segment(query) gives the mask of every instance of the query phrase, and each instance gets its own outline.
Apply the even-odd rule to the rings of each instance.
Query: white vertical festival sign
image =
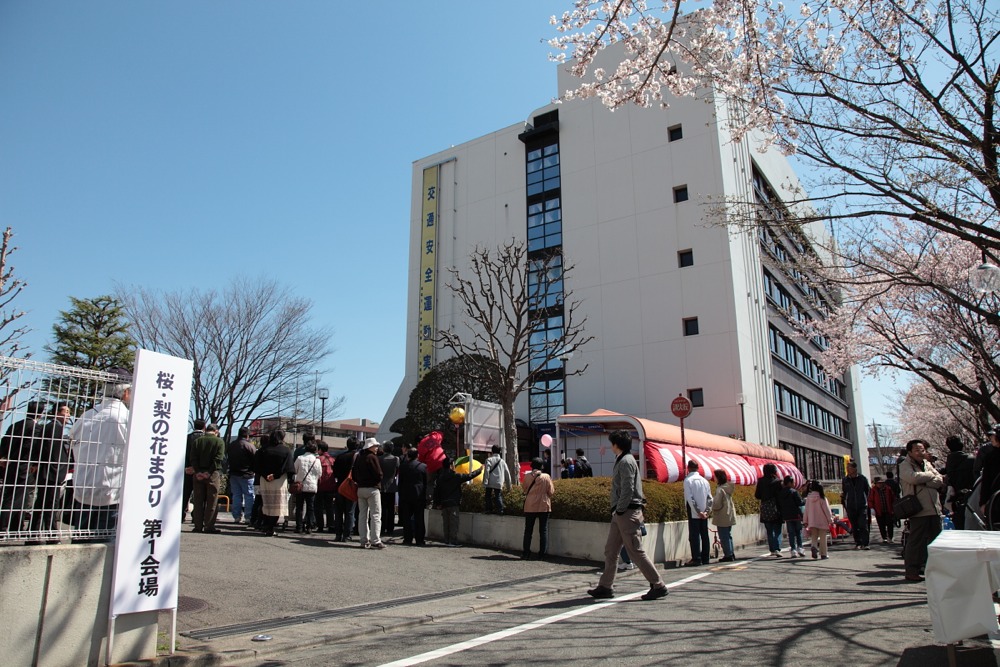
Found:
[[[137,350],[132,392],[123,485],[119,510],[110,614],[112,619],[121,614],[177,608],[181,522],[181,504],[193,367],[192,361],[145,350]]]

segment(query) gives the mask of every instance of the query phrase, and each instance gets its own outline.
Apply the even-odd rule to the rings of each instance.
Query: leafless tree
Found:
[[[567,377],[585,373],[587,365],[565,373],[563,360],[595,338],[585,334],[586,317],[578,321],[576,311],[580,302],[571,300],[572,293],[563,289],[572,268],[559,253],[529,255],[523,242],[512,240],[494,248],[478,247],[471,253],[467,269],[450,268],[451,281],[446,286],[460,301],[464,323],[461,333],[452,328],[439,332],[434,343],[456,355],[482,355],[495,363],[480,367],[487,370],[487,377],[476,378],[496,388],[503,411],[507,464],[515,471],[518,465],[514,405],[519,394],[536,383],[551,377]],[[552,327],[552,318],[561,318],[561,327]]]
[[[331,352],[329,330],[309,327],[311,304],[308,300],[294,297],[274,280],[265,279],[256,281],[237,279],[222,291],[159,293],[133,287],[118,286],[117,293],[131,323],[131,332],[140,347],[192,360],[194,364],[194,416],[219,423],[228,441],[233,431],[258,416],[262,407],[280,405],[295,412],[300,408],[294,402],[308,400],[309,396],[296,396],[296,379],[304,386],[310,386],[317,367]],[[343,397],[333,397],[326,410],[334,416],[343,403]]]
[[[29,331],[28,327],[17,323],[26,313],[13,307],[13,302],[27,284],[15,276],[15,269],[10,263],[10,256],[17,250],[17,246],[12,245],[13,231],[11,227],[7,227],[3,233],[0,249],[0,354],[6,356],[27,358],[32,355],[26,353],[20,341],[21,337]]]

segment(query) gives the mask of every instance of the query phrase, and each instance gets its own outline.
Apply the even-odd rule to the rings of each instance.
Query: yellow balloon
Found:
[[[471,470],[468,457],[464,456],[455,461],[455,471],[462,474],[478,471],[483,467],[482,463],[473,459],[472,461]],[[469,481],[469,483],[476,484],[482,484],[483,480],[483,475],[481,474]]]
[[[465,410],[460,407],[455,407],[449,412],[449,417],[450,421],[454,424],[463,424],[465,417]]]

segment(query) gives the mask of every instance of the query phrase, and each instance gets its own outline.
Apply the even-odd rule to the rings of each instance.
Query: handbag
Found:
[[[914,493],[902,497],[894,503],[893,514],[896,519],[907,519],[919,513],[922,509],[922,504]]]
[[[342,497],[352,502],[358,501],[358,484],[352,479],[352,471],[340,484],[338,487],[338,494]]]

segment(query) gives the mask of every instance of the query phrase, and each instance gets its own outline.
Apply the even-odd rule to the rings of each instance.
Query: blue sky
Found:
[[[86,298],[110,292],[116,282],[166,290],[221,288],[235,276],[272,276],[314,303],[315,324],[333,327],[335,351],[325,366],[323,384],[347,400],[340,416],[381,420],[403,375],[408,228],[411,163],[418,158],[520,121],[555,96],[556,67],[548,62],[549,15],[566,10],[569,0],[389,2],[364,13],[356,4],[327,2],[173,1],[169,2],[12,0],[0,4],[0,225],[14,227],[18,249],[12,260],[18,276],[29,284],[17,302],[33,332],[25,339],[41,361],[53,324],[71,296]],[[866,421],[890,411],[876,404],[882,392],[876,388],[866,392]]]

